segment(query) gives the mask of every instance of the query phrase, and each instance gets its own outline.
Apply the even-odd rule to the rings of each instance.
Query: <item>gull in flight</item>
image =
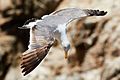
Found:
[[[67,27],[67,24],[76,19],[82,19],[83,17],[94,16],[102,16],[106,15],[107,12],[105,11],[96,10],[88,9],[71,8],[65,8],[67,9],[62,9],[54,12],[48,15],[43,16],[41,19],[34,19],[34,18],[27,21],[25,23],[22,27],[18,27],[21,29],[30,29],[30,37],[29,41],[28,50],[23,53],[21,57],[22,59],[21,63],[22,73],[24,73],[24,76],[28,74],[36,68],[39,64],[45,57],[48,53],[50,48],[53,46],[55,39],[59,40],[61,45],[65,52],[65,58],[67,58],[67,53],[70,48],[70,43],[67,37],[66,31]]]

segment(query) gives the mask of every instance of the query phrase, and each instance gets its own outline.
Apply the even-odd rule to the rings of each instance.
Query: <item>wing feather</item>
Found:
[[[77,14],[78,19],[81,15],[81,17],[85,15],[88,16],[102,16],[106,14],[108,12],[104,11],[96,10],[90,9],[86,9],[72,8],[66,8],[68,9],[64,9],[56,11],[50,14],[51,15],[58,15],[62,16],[66,15],[66,17],[69,13],[70,14],[69,18],[71,16],[75,16],[72,14]]]
[[[66,9],[62,9],[54,12],[42,18],[43,20],[43,22],[48,22],[45,24],[52,25],[56,25],[56,26],[60,24],[67,24],[75,19],[80,19],[84,17],[93,16],[103,16],[108,12],[98,10],[86,9],[72,8],[68,8]]]
[[[21,59],[22,59],[21,63],[22,73],[24,73],[24,77],[26,75],[35,69],[43,59],[44,59],[52,45],[54,44],[52,43],[49,44],[44,46],[40,48],[38,48],[32,51],[27,51],[23,53],[25,54],[23,54]]]
[[[45,31],[44,31],[41,29],[36,28],[36,26],[35,26],[31,28],[30,29],[30,42],[28,48],[29,48],[26,52],[25,51],[21,57],[22,61],[21,59],[21,63],[22,73],[24,73],[24,77],[26,75],[35,69],[43,59],[44,59],[52,45],[53,45],[54,41],[55,40],[49,39],[53,37],[52,36],[50,37],[51,36],[46,33],[50,33],[48,32],[50,31],[45,28],[43,28],[47,30]],[[40,41],[42,40],[43,42]]]
[[[56,27],[60,24],[66,24],[67,26],[67,24],[75,19],[79,19],[77,18],[82,19],[83,17],[94,16],[103,16],[107,14],[107,12],[106,11],[94,10],[90,9],[86,9],[72,8],[66,8],[68,9],[63,9],[56,11],[55,11],[52,13],[48,15],[44,15],[41,19],[34,19],[34,18],[29,20],[24,23],[27,24],[29,23],[27,22],[36,21],[32,23],[34,24],[31,23],[31,25],[36,24],[37,25],[47,27],[45,25],[49,26],[52,30],[53,27],[53,30],[57,28]],[[18,27],[21,29],[26,29],[31,27],[29,26],[24,26],[23,24],[23,27]]]

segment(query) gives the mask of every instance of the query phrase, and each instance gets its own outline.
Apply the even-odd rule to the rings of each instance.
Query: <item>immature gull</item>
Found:
[[[22,54],[22,59],[21,63],[22,73],[24,73],[24,75],[26,75],[35,69],[38,65],[45,57],[49,51],[49,50],[52,46],[55,40],[55,39],[59,40],[65,52],[65,58],[67,58],[67,53],[70,48],[70,43],[67,37],[66,31],[67,25],[70,22],[76,19],[82,19],[83,17],[94,16],[103,16],[108,12],[103,11],[88,9],[71,8],[66,8],[68,9],[64,9],[56,11],[48,15],[43,16],[41,19],[31,19],[27,21],[26,22],[22,27],[19,28],[24,29],[30,29],[30,38],[28,48],[29,49]]]

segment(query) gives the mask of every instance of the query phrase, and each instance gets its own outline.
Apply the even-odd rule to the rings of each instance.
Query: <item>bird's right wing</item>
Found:
[[[28,74],[36,68],[45,57],[48,53],[49,50],[53,44],[51,43],[49,44],[42,46],[44,47],[37,48],[35,49],[30,51],[28,50],[23,53],[21,57],[21,65],[22,73],[24,73],[24,76]]]
[[[36,68],[39,64],[45,57],[48,53],[49,50],[52,46],[54,42],[54,41],[53,37],[54,38],[47,27],[41,27],[37,28],[37,26],[30,28],[30,37],[29,44],[28,48],[30,48],[22,54],[21,59],[22,59],[21,62],[22,73],[24,73],[24,76],[28,74]]]

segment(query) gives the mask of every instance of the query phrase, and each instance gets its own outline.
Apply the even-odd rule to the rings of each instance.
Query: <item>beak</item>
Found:
[[[68,52],[70,48],[70,45],[65,46],[67,47],[63,47],[63,48],[65,52],[64,58],[67,59],[68,57]]]
[[[65,55],[64,58],[67,59],[68,57],[68,53],[69,52],[65,51]]]

